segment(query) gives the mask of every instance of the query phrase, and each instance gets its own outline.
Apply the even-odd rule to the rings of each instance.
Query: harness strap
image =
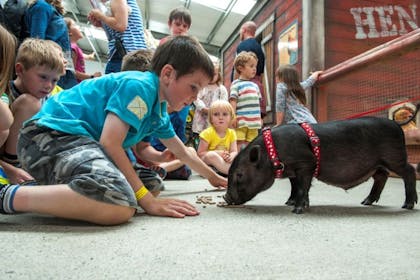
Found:
[[[284,165],[279,159],[273,140],[270,127],[263,127],[262,132],[264,143],[270,158],[275,168],[275,178],[282,178],[283,173],[284,169]]]
[[[320,169],[320,155],[321,157],[320,150],[320,140],[318,136],[315,133],[311,125],[307,123],[302,123],[299,125],[303,128],[309,139],[312,147],[312,151],[316,159],[316,167],[313,175],[314,177],[318,177]]]

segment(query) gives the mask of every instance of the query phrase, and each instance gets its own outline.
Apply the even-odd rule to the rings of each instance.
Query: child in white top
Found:
[[[215,68],[213,79],[208,86],[202,89],[199,93],[196,101],[194,101],[195,111],[192,125],[192,129],[194,133],[198,134],[208,127],[208,112],[211,105],[214,101],[219,100],[228,100],[228,95],[227,90],[221,82],[221,75],[219,66],[219,62],[214,62],[214,70]]]

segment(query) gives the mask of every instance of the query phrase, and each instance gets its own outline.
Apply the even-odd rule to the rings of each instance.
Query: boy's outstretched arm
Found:
[[[122,144],[128,132],[129,126],[113,113],[108,113],[101,136],[100,141],[106,151],[111,158],[124,175],[133,189],[135,193],[144,185],[135,172],[122,146]],[[155,198],[152,194],[148,193],[138,200],[139,205],[150,215],[162,216],[179,217],[198,215],[199,213],[194,206],[185,201],[167,198],[163,199]]]
[[[227,188],[227,179],[219,175],[215,172],[206,164],[199,158],[196,152],[192,152],[185,147],[185,146],[177,136],[167,139],[159,139],[177,158],[197,172],[201,175],[208,179],[208,180],[214,187],[219,188]]]

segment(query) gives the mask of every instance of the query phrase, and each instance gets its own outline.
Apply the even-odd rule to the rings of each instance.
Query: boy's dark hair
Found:
[[[171,23],[175,20],[179,19],[185,22],[190,27],[192,22],[191,15],[190,11],[184,7],[182,6],[177,8],[176,8],[171,11],[169,17],[169,23]]]
[[[132,51],[128,53],[123,57],[122,62],[121,71],[140,71],[142,72],[149,71],[151,67],[151,61],[153,57],[153,51],[149,49],[140,49],[142,50],[138,50]]]
[[[177,72],[177,78],[184,75],[189,74],[197,70],[203,71],[208,77],[211,80],[214,74],[214,67],[209,55],[208,54],[197,40],[189,36],[181,35],[171,37],[164,43],[157,48],[152,60],[151,70],[159,76],[162,69],[166,64],[170,64]]]

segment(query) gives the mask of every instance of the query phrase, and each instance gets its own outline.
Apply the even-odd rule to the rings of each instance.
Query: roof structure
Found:
[[[143,15],[144,27],[152,34],[155,39],[159,39],[169,34],[169,31],[167,22],[170,11],[176,7],[183,6],[190,10],[192,17],[192,24],[188,34],[196,37],[199,40],[209,53],[217,55],[221,47],[226,41],[235,31],[250,11],[256,4],[258,0],[155,0],[137,0]],[[91,0],[64,0],[63,2],[67,12],[66,16],[71,16],[78,22],[85,34],[85,38],[79,41],[79,45],[86,51],[96,51],[100,57],[105,57],[108,50],[106,36],[102,29],[93,27],[87,20],[87,16],[92,7]]]

